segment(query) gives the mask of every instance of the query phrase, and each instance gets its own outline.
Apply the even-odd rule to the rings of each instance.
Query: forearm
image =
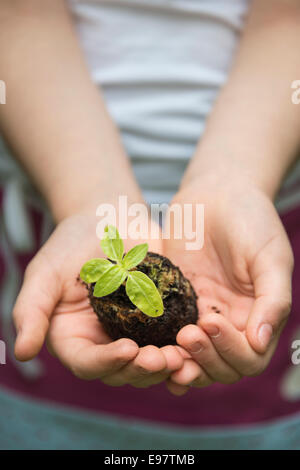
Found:
[[[98,90],[91,80],[75,36],[69,16],[62,0],[22,0],[18,1],[2,0],[0,8],[0,59],[1,79],[6,82],[7,92],[7,104],[0,106],[0,127],[10,147],[33,179],[36,185],[48,202],[55,218],[59,220],[98,195],[113,195],[130,193],[133,200],[141,197],[117,131],[105,108],[105,104]]]
[[[246,178],[262,188],[269,196],[274,197],[287,170],[295,159],[300,141],[300,109],[291,102],[291,82],[300,76],[300,57],[297,45],[300,41],[300,5],[298,1],[272,0],[255,0],[252,6],[238,52],[227,83],[221,92],[208,121],[205,133],[198,145],[193,159],[182,182],[183,186],[200,175],[209,175],[210,179],[218,178],[227,180],[230,174],[230,180]]]

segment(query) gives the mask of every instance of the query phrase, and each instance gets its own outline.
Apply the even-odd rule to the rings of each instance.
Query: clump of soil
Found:
[[[92,306],[108,335],[114,340],[124,337],[132,338],[140,347],[150,344],[160,347],[170,344],[176,344],[176,336],[179,330],[184,326],[191,323],[195,324],[198,318],[197,297],[191,283],[183,275],[179,268],[173,265],[168,258],[148,251],[147,257],[135,268],[152,278],[162,297],[164,306],[164,312],[161,316],[154,318],[148,316],[139,310],[129,299],[125,290],[125,283],[119,287],[116,291],[109,295],[99,298],[93,296],[93,289],[95,284],[88,285],[89,299]]]

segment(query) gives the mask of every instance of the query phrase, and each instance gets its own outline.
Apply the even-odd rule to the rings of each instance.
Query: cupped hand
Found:
[[[149,346],[141,348],[132,340],[123,338],[113,342],[105,332],[88,302],[86,289],[78,279],[81,266],[89,259],[102,256],[100,242],[96,236],[96,218],[85,214],[78,214],[63,220],[57,227],[47,242],[36,255],[27,267],[22,288],[16,302],[13,314],[17,332],[15,355],[21,361],[29,360],[37,355],[46,338],[49,351],[77,376],[85,380],[100,379],[105,383],[116,386],[127,384],[139,387],[145,387],[165,380],[171,372],[180,368],[184,362],[182,356],[174,346],[160,348]],[[148,241],[150,250],[161,252],[160,241]],[[125,250],[130,249],[137,241],[125,242]]]
[[[198,324],[185,326],[178,334],[177,339],[178,344],[187,351],[184,365],[180,370],[173,373],[167,383],[169,390],[176,394],[184,394],[190,385],[201,387],[209,385],[214,382],[231,383],[238,381],[241,377],[258,375],[266,368],[274,352],[281,332],[287,320],[291,305],[291,281],[293,266],[293,255],[287,236],[277,213],[271,201],[262,191],[245,180],[234,184],[229,181],[214,183],[203,178],[194,181],[179,192],[173,202],[181,205],[189,203],[204,203],[204,247],[197,251],[186,251],[185,245],[186,240],[177,240],[172,237],[164,242],[164,254],[180,267],[193,284],[198,295],[199,317]]]
[[[159,349],[154,346],[139,348],[135,342],[125,338],[112,342],[104,331],[88,303],[86,289],[76,280],[82,264],[88,259],[99,256],[100,244],[95,235],[95,219],[82,214],[73,216],[60,223],[48,241],[38,253],[27,268],[23,285],[14,309],[14,317],[18,334],[15,350],[18,360],[28,360],[38,353],[46,337],[49,350],[63,362],[78,377],[89,380],[99,378],[108,385],[118,386],[128,383],[138,387],[146,387],[165,380],[170,391],[179,395],[185,393],[191,384],[202,387],[214,382],[233,383],[243,376],[260,374],[267,365],[275,349],[281,331],[286,321],[291,301],[291,278],[293,259],[290,246],[279,218],[270,200],[258,189],[243,182],[234,188],[224,184],[217,187],[204,181],[198,181],[179,192],[174,201],[179,204],[192,203],[205,203],[205,236],[204,247],[197,252],[185,250],[185,240],[165,240],[164,252],[191,280],[197,291],[200,315],[198,325],[188,325],[179,332],[177,340],[180,347],[168,346]],[[152,251],[161,252],[160,241],[148,241]]]

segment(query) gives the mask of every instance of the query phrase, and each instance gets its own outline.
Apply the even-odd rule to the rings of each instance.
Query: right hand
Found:
[[[79,214],[71,216],[60,222],[52,235],[29,264],[26,270],[23,284],[15,305],[13,313],[17,334],[15,349],[16,358],[21,361],[29,360],[38,354],[46,338],[49,351],[78,377],[85,380],[100,379],[108,385],[117,386],[128,384],[138,387],[147,387],[165,380],[183,365],[183,358],[175,346],[167,346],[160,348],[151,345],[140,348],[133,340],[125,338],[114,341],[106,334],[89,304],[86,289],[77,279],[82,265],[89,259],[101,256],[101,247],[95,233],[95,218],[85,214]],[[161,253],[160,240],[149,241],[149,249]],[[129,241],[125,245],[127,251],[135,242]]]
[[[185,275],[190,278],[198,295],[198,303],[200,315],[197,325],[186,325],[177,333],[177,343],[189,353],[191,358],[185,361],[184,368],[172,374],[167,383],[169,390],[177,394],[188,390],[187,385],[206,387],[215,382],[226,384],[234,383],[246,376],[255,376],[261,374],[267,367],[276,349],[282,331],[287,321],[291,306],[292,292],[293,253],[286,233],[271,199],[263,190],[241,175],[238,180],[231,178],[226,181],[222,175],[218,177],[216,169],[213,180],[202,175],[183,187],[172,202],[180,205],[201,203],[205,205],[205,242],[203,248],[197,251],[188,251],[185,247],[185,240],[180,240],[173,237],[165,241],[164,254],[177,264]]]

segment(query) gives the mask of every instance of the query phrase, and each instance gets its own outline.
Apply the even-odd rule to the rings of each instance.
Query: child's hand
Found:
[[[95,314],[88,303],[86,288],[76,280],[82,265],[88,258],[99,257],[100,243],[95,236],[95,218],[84,215],[74,215],[60,223],[48,241],[38,253],[27,268],[23,285],[15,306],[13,314],[18,334],[15,349],[17,360],[28,360],[37,355],[46,337],[49,350],[55,356],[78,377],[89,380],[99,378],[107,384],[114,385],[132,384],[133,386],[144,387],[165,380],[171,372],[181,367],[184,359],[173,345],[160,349],[154,346],[139,348],[135,342],[125,338],[112,342],[103,330]],[[149,242],[151,250],[160,251],[159,242]]]
[[[187,390],[187,385],[206,386],[215,381],[223,383],[233,383],[242,377],[260,374],[267,366],[274,352],[281,332],[286,322],[291,307],[291,280],[293,265],[293,256],[287,236],[271,201],[258,189],[245,181],[240,181],[233,186],[232,182],[221,181],[216,185],[202,178],[185,187],[175,198],[174,202],[181,204],[192,203],[205,203],[205,235],[204,246],[199,252],[185,251],[184,240],[166,240],[164,252],[192,281],[198,296],[200,316],[198,325],[188,325],[178,333],[177,342],[187,351],[194,360],[186,358],[184,367],[171,375],[168,386],[173,393],[180,394]]]

